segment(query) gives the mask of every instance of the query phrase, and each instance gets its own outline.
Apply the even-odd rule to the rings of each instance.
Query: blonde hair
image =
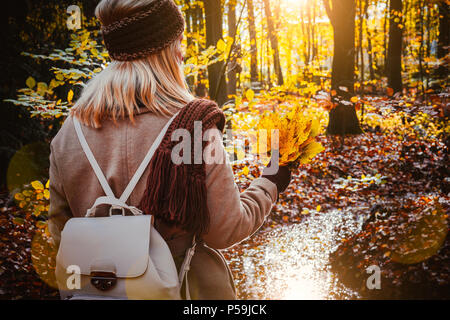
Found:
[[[71,115],[77,117],[83,124],[97,128],[101,127],[102,119],[111,118],[115,121],[120,117],[129,116],[130,120],[134,123],[134,114],[139,108],[139,101],[153,113],[169,116],[194,99],[187,86],[181,65],[177,60],[177,54],[181,53],[181,41],[175,40],[167,47],[161,51],[141,59],[130,61],[113,61],[102,71],[89,81],[83,90],[80,97],[70,111]],[[118,20],[136,13],[154,0],[101,0],[96,9],[96,16],[103,25],[108,25]]]

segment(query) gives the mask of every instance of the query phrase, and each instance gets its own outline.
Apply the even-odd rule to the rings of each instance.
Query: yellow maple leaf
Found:
[[[300,158],[300,163],[305,164],[309,162],[313,157],[324,150],[324,147],[319,143],[315,141],[306,146]]]
[[[224,52],[226,49],[226,44],[222,39],[219,39],[218,43],[217,41],[217,48],[220,52]]]
[[[275,148],[272,144],[275,139],[275,129],[278,136],[279,164],[284,165],[296,162],[299,159],[303,159],[301,163],[306,163],[311,159],[319,152],[323,150],[322,144],[315,142],[315,138],[320,132],[320,125],[318,120],[304,114],[301,108],[297,106],[284,115],[274,112],[264,114],[260,120],[258,126],[257,140],[259,144],[259,152],[270,151]],[[261,148],[262,145],[266,145],[266,148]]]
[[[252,101],[254,97],[254,91],[251,89],[249,89],[245,92],[247,93],[245,94],[248,101]]]
[[[33,181],[31,184],[34,189],[37,190],[42,190],[44,189],[44,185],[39,181]]]
[[[71,89],[68,93],[67,100],[69,103],[72,101],[73,97],[74,94],[72,90]]]

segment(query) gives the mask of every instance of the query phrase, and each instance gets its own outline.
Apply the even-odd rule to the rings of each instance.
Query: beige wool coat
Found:
[[[210,225],[209,232],[203,236],[192,260],[189,281],[191,297],[195,299],[234,299],[236,295],[231,273],[221,253],[217,250],[230,247],[247,238],[260,228],[277,198],[277,189],[275,184],[264,178],[256,178],[242,194],[235,183],[230,163],[206,164],[207,205],[210,213]],[[79,143],[71,116],[69,116],[51,144],[50,167],[50,195],[49,230],[56,244],[59,244],[61,233],[67,220],[73,217],[83,217],[98,197],[103,196],[103,191]],[[153,142],[168,120],[168,118],[152,113],[145,109],[140,109],[140,113],[136,115],[134,124],[127,118],[118,120],[116,124],[111,120],[104,121],[101,128],[97,129],[82,125],[82,130],[93,153],[116,197],[120,196]],[[193,236],[184,231],[157,221],[154,225],[169,245],[178,268]],[[138,206],[146,187],[148,172],[147,168],[127,202],[130,206]],[[104,216],[107,212],[107,208],[99,208],[95,215]]]

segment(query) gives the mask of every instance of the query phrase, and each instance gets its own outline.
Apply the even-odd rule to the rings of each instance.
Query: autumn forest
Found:
[[[239,299],[449,299],[450,273],[449,210],[450,206],[449,147],[450,88],[449,83],[450,54],[449,0],[175,0],[185,19],[183,69],[187,85],[194,96],[216,101],[226,116],[226,128],[231,129],[224,139],[237,185],[243,191],[258,177],[267,159],[253,152],[253,145],[243,137],[254,129],[280,128],[280,155],[292,167],[292,182],[279,198],[260,230],[239,244],[223,251],[234,277]],[[49,204],[49,146],[87,82],[111,63],[94,12],[98,1],[76,0],[16,1],[2,12],[1,80],[0,191],[0,299],[59,299],[53,273],[56,253],[51,244],[47,223]],[[295,126],[310,129],[302,141],[316,141],[301,152]]]

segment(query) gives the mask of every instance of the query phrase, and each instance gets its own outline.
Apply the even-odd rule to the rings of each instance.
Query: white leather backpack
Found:
[[[186,299],[190,299],[187,273],[193,255],[195,251],[195,236],[191,247],[187,251],[184,261],[178,275],[175,264],[168,245],[153,226],[151,215],[143,215],[141,210],[135,207],[127,205],[126,201],[138,182],[176,114],[167,123],[149,150],[144,159],[119,199],[115,197],[89,147],[81,129],[80,123],[73,117],[74,126],[81,145],[106,195],[98,198],[83,218],[73,218],[68,220],[62,232],[60,245],[56,259],[56,277],[62,299],[180,299],[180,289],[185,279]],[[110,205],[109,217],[94,217],[94,209],[100,205]],[[121,211],[120,215],[113,214],[116,210]],[[134,215],[124,215],[128,211]]]

